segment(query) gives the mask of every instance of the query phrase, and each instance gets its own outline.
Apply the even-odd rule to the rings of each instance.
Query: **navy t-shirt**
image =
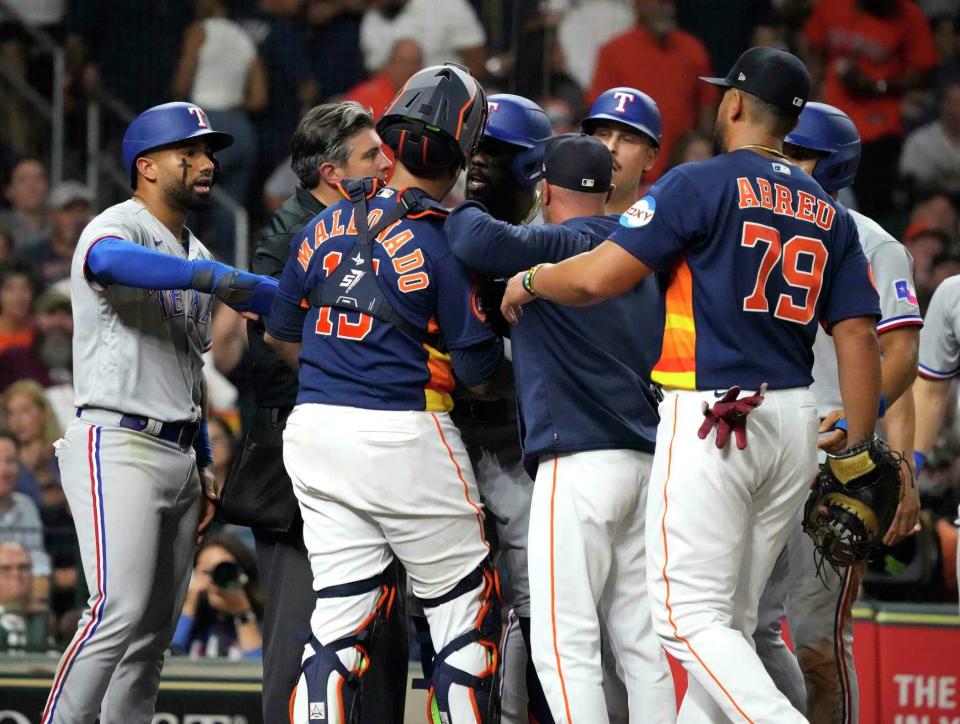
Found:
[[[461,350],[496,339],[477,303],[477,292],[451,251],[442,227],[444,216],[428,211],[403,218],[383,230],[373,248],[373,264],[389,303],[403,319],[418,328],[438,333],[443,341],[443,351],[417,341],[395,327],[363,313],[308,305],[305,300],[320,281],[333,271],[357,240],[353,205],[346,199],[325,209],[291,241],[290,256],[282,274],[266,329],[274,338],[301,343],[298,404],[308,402],[374,409],[450,411],[455,383],[448,351]],[[387,186],[368,202],[369,227],[397,203],[397,191]]]
[[[678,166],[659,180],[644,197],[620,217],[620,226],[609,238],[655,271],[668,275],[663,346],[651,378],[667,387],[683,389],[723,389],[735,385],[755,390],[765,381],[771,389],[809,386],[812,382],[813,344],[819,322],[829,331],[831,325],[845,319],[864,316],[879,318],[879,303],[852,217],[799,168],[740,149],[705,161]]]

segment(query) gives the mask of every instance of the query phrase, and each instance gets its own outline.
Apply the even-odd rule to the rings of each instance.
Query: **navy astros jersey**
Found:
[[[445,215],[430,210],[402,218],[382,231],[373,247],[373,264],[388,301],[403,319],[418,328],[438,333],[444,342],[444,352],[416,340],[391,325],[363,313],[310,305],[305,301],[318,283],[334,270],[356,241],[353,204],[345,199],[325,209],[291,241],[290,257],[282,274],[266,330],[277,339],[301,342],[298,403],[317,403],[358,407],[368,409],[449,411],[453,405],[451,396],[455,383],[448,351],[461,350],[495,339],[478,306],[475,291],[461,265],[452,254],[442,228]],[[386,186],[368,202],[368,218],[370,226],[397,203],[397,190]]]
[[[658,278],[652,274],[625,295],[592,306],[572,307],[537,299],[524,307],[524,315],[511,334],[513,370],[516,381],[524,458],[528,470],[544,454],[600,449],[634,449],[652,453],[658,421],[657,404],[647,380],[659,352],[663,320]],[[474,271],[507,277],[538,262],[558,262],[599,245],[617,228],[617,216],[594,216],[571,219],[559,225],[514,226],[492,218],[479,203],[467,202],[452,212],[445,225],[456,255]]]
[[[735,385],[754,390],[766,381],[771,389],[806,387],[812,383],[813,344],[819,322],[829,331],[833,323],[854,317],[879,315],[879,302],[853,221],[846,209],[830,198],[814,180],[797,167],[742,149],[701,162],[681,165],[662,177],[643,198],[621,216],[620,226],[610,238],[652,269],[670,276],[665,296],[665,324],[662,349],[651,378],[667,387],[682,389],[723,389]]]

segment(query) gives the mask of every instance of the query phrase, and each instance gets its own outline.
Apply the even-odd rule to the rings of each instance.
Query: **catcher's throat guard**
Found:
[[[865,562],[876,556],[881,542],[895,515],[901,492],[901,456],[891,451],[887,444],[876,437],[835,455],[828,454],[805,504],[803,529],[812,538],[819,558],[833,566],[845,567]]]

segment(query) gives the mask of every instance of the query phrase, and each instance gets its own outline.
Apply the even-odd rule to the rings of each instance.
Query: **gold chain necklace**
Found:
[[[781,152],[760,144],[748,144],[736,149],[738,150],[751,149],[763,151],[784,160],[788,160],[787,156]]]

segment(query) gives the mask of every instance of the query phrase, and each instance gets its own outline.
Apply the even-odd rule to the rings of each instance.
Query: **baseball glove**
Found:
[[[835,455],[827,455],[806,502],[804,512],[803,529],[812,539],[822,561],[836,567],[848,567],[874,558],[884,536],[894,518],[899,501],[902,482],[901,456],[890,450],[886,443],[875,437]]]

